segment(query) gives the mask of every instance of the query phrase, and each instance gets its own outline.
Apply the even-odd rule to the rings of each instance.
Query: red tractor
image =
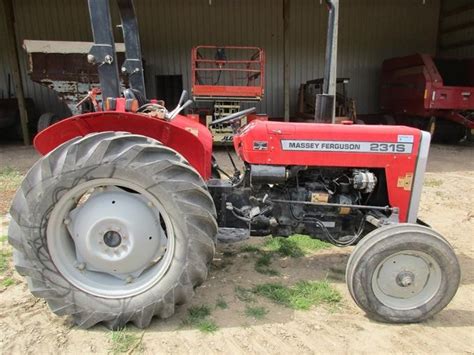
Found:
[[[341,124],[287,123],[255,120],[237,130],[233,141],[236,152],[245,164],[244,170],[227,179],[219,179],[212,155],[212,136],[205,126],[179,113],[190,101],[183,105],[184,94],[177,108],[169,113],[157,100],[146,100],[137,24],[131,0],[118,0],[126,49],[126,60],[121,70],[129,75],[130,88],[122,91],[119,84],[108,0],[88,0],[95,43],[88,59],[98,65],[102,94],[102,108],[95,112],[75,116],[57,123],[38,134],[33,144],[43,156],[29,171],[13,201],[8,239],[15,249],[14,258],[17,271],[26,277],[31,293],[45,299],[55,314],[72,316],[77,325],[86,328],[102,322],[109,328],[120,328],[130,321],[138,327],[147,327],[153,317],[165,318],[173,315],[176,306],[190,301],[196,287],[205,281],[218,236],[232,234],[288,236],[294,233],[304,233],[340,246],[356,245],[348,263],[346,277],[350,293],[357,304],[373,319],[388,322],[420,322],[441,311],[455,295],[460,279],[459,264],[451,246],[441,235],[419,220],[417,216],[429,148],[430,134],[414,128]],[[253,110],[247,110],[224,117],[213,124],[237,121]],[[337,6],[337,0],[327,0],[332,9]]]

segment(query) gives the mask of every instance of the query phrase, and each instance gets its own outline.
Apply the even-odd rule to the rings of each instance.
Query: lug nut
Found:
[[[85,263],[80,263],[76,266],[78,270],[83,271],[85,268]]]
[[[126,283],[131,283],[133,280],[133,278],[130,274],[126,279]]]

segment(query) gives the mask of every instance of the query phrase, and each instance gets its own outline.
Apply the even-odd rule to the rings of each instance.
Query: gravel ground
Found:
[[[214,354],[221,353],[239,354],[256,353],[424,353],[474,353],[474,211],[472,203],[474,195],[474,149],[473,145],[449,146],[434,145],[431,151],[419,216],[440,232],[452,243],[461,263],[462,273],[461,287],[450,305],[435,317],[421,324],[403,325],[381,324],[368,319],[350,298],[344,283],[344,270],[351,248],[340,249],[335,247],[315,252],[300,258],[277,258],[272,263],[281,276],[267,276],[254,270],[254,256],[238,253],[240,245],[220,246],[207,282],[197,290],[191,305],[208,305],[211,310],[211,318],[219,328],[213,334],[205,334],[182,323],[187,316],[187,306],[180,307],[176,315],[165,321],[155,320],[145,332],[130,326],[121,339],[100,325],[87,331],[71,326],[69,319],[52,315],[46,304],[30,294],[24,280],[12,270],[11,264],[0,276],[0,352],[29,354],[56,353],[108,353],[117,349],[116,345],[127,340],[130,346],[124,348],[125,352]],[[267,313],[260,319],[251,318],[245,313],[249,303],[237,297],[236,287],[248,288],[263,282],[281,282],[292,285],[299,280],[319,280],[326,277],[343,298],[338,307],[317,306],[308,311],[294,310],[258,298],[252,305],[264,307]],[[0,146],[0,167],[14,169],[24,174],[38,157],[32,149],[19,146]],[[0,216],[5,215],[15,189],[0,192]],[[216,151],[217,159],[226,170],[230,167],[225,150]],[[2,240],[1,248],[3,255],[9,255],[10,247]],[[8,220],[4,217],[0,227],[0,234],[5,234]],[[215,306],[222,299],[227,307],[223,309]],[[251,243],[260,243],[259,238],[252,238]]]

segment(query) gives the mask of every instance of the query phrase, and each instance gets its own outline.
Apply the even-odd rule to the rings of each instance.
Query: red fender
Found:
[[[212,136],[208,129],[199,123],[180,115],[170,122],[142,114],[125,112],[96,112],[71,117],[61,121],[40,132],[34,139],[34,146],[40,154],[45,155],[63,143],[78,136],[84,136],[91,133],[110,131],[122,131],[146,136],[155,139],[182,154],[204,179],[208,180],[211,176],[212,142]]]

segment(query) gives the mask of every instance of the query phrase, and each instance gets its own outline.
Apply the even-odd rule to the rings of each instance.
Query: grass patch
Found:
[[[425,179],[424,184],[425,186],[432,187],[438,187],[442,185],[443,183],[443,181],[442,180],[431,178],[433,179]]]
[[[331,247],[331,244],[303,235],[296,234],[286,238],[282,237],[273,237],[269,238],[261,245],[245,245],[241,247],[240,252],[249,253],[257,253],[259,256],[255,263],[255,270],[262,274],[273,276],[281,275],[278,271],[270,267],[272,261],[272,257],[276,254],[285,257],[301,257],[310,252]]]
[[[190,324],[194,324],[204,319],[209,316],[210,316],[211,312],[210,308],[209,307],[205,305],[200,305],[202,306],[194,306],[189,308],[188,311],[188,319],[187,319]]]
[[[236,286],[235,289],[235,294],[238,299],[243,302],[254,302],[255,300],[254,294],[251,289],[247,289],[243,287],[239,286]]]
[[[253,307],[249,306],[246,306],[245,312],[246,316],[251,317],[257,319],[261,319],[265,318],[266,314],[268,314],[268,310],[266,308],[258,306]]]
[[[4,191],[17,189],[21,183],[23,176],[16,170],[9,167],[4,168],[0,169],[0,190]]]
[[[308,310],[311,306],[324,303],[331,305],[335,305],[340,302],[342,298],[339,292],[332,287],[326,280],[322,281],[301,281],[290,287],[277,283],[268,283],[255,286],[252,291],[256,294],[267,298],[278,304],[280,304],[290,308],[301,310]]]
[[[188,316],[184,323],[195,327],[201,331],[207,333],[215,332],[218,328],[214,321],[208,318],[211,314],[211,309],[206,305],[202,305],[200,306],[193,306],[188,309]]]
[[[0,243],[2,243],[2,244],[7,242],[8,238],[5,234],[4,236],[0,236]]]
[[[228,308],[228,304],[227,303],[223,297],[224,296],[220,295],[217,300],[216,303],[216,307],[222,309],[226,309]]]
[[[272,262],[272,253],[266,252],[267,253],[262,253],[259,257],[255,262],[255,270],[260,273],[263,274],[272,276],[276,276],[280,274],[277,270],[270,268],[270,266]]]
[[[283,256],[296,257],[300,257],[310,252],[328,248],[332,246],[331,244],[305,235],[296,234],[286,238],[282,237],[273,237],[266,240],[263,246],[264,250],[275,252]]]
[[[7,278],[5,279],[1,282],[4,287],[8,287],[14,285],[15,283],[14,279],[10,278]]]
[[[258,267],[267,267],[271,265],[272,259],[272,255],[269,253],[264,253],[266,254],[262,254],[256,261],[255,266]]]
[[[111,343],[110,352],[114,354],[124,353],[127,352],[131,352],[135,349],[142,345],[141,344],[143,333],[141,337],[134,334],[130,333],[125,328],[117,331],[111,331]]]
[[[0,250],[0,273],[1,273],[5,272],[8,268],[10,259],[11,259],[12,253],[11,251],[4,250]]]
[[[196,326],[199,331],[206,333],[212,333],[218,330],[218,326],[217,325],[213,320],[209,319],[205,319],[201,321],[200,321]]]
[[[278,237],[274,237],[269,239],[265,242],[264,247],[268,250],[275,252],[282,256],[296,257],[300,257],[304,255],[304,251],[295,241],[288,238]]]

